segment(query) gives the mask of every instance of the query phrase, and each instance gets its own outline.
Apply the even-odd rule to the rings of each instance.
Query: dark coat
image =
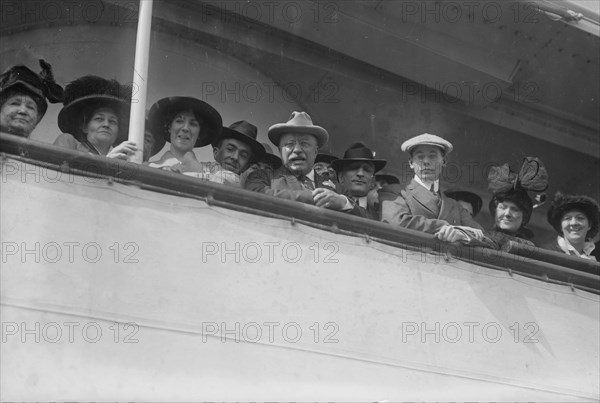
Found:
[[[283,166],[273,171],[259,169],[249,174],[245,181],[244,188],[248,190],[259,192],[283,199],[292,200],[314,205],[312,191],[305,188],[295,175],[294,175]],[[315,188],[324,187],[331,189],[331,186],[324,186],[323,182],[329,180],[329,176],[320,176],[315,171]],[[367,217],[365,212],[361,212],[361,208],[355,203],[353,203],[353,209],[345,212],[356,216]]]
[[[382,221],[408,228],[430,233],[435,233],[442,227],[446,225],[465,226],[484,230],[457,201],[449,198],[441,192],[441,204],[438,208],[438,198],[413,179],[404,189],[397,184],[387,186],[379,191],[379,197]]]

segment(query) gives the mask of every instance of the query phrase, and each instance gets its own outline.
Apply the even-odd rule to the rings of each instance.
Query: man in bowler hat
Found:
[[[353,202],[353,207],[357,209],[360,216],[371,219],[376,220],[380,219],[376,204],[368,202],[367,194],[375,187],[375,174],[382,169],[386,165],[387,161],[379,159],[375,159],[371,150],[362,143],[359,142],[351,145],[345,152],[343,158],[332,161],[332,166],[338,174],[338,179],[343,193]]]

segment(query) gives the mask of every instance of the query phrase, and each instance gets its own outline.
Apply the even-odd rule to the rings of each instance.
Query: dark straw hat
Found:
[[[177,113],[187,110],[191,110],[196,117],[202,120],[201,129],[200,134],[194,146],[196,148],[205,146],[212,143],[220,134],[222,129],[222,118],[215,108],[214,108],[207,103],[192,97],[182,97],[176,96],[162,99],[153,104],[150,110],[148,118],[151,130],[155,134],[164,136],[166,142],[170,142],[170,136],[168,128]]]
[[[465,201],[471,204],[473,208],[473,217],[475,217],[481,210],[483,203],[482,199],[477,194],[467,191],[461,190],[457,190],[449,189],[444,192],[445,195],[450,198],[458,201],[460,200]]]
[[[40,118],[43,117],[47,109],[47,100],[53,103],[58,103],[62,101],[63,93],[63,88],[57,84],[54,78],[51,65],[44,60],[40,58],[39,63],[42,70],[38,75],[27,67],[23,65],[19,65],[11,66],[0,75],[0,96],[11,90],[17,92],[22,91],[32,96],[38,106]]]
[[[375,159],[371,150],[362,143],[358,142],[353,144],[346,150],[342,159],[338,159],[332,162],[331,164],[334,169],[338,174],[342,172],[344,164],[349,162],[362,161],[374,163],[375,171],[376,172],[380,171],[387,164],[387,160]]]
[[[81,140],[82,133],[80,129],[84,121],[85,114],[90,112],[95,109],[105,107],[113,109],[119,118],[119,136],[114,144],[119,143],[127,139],[128,124],[131,99],[131,87],[122,85],[115,80],[110,80],[95,76],[89,75],[77,79],[67,85],[64,92],[63,102],[64,106],[59,113],[58,118],[58,127],[65,133],[69,133]]]
[[[260,142],[256,141],[257,135],[257,127],[249,122],[243,120],[234,123],[227,127],[223,127],[220,136],[215,139],[212,143],[212,147],[217,147],[221,141],[228,138],[232,138],[240,141],[248,145],[252,151],[252,156],[251,161],[258,161],[262,159],[265,153],[265,149]]]
[[[598,234],[600,221],[599,205],[597,201],[590,197],[583,195],[567,195],[557,192],[554,197],[547,214],[548,223],[555,229],[559,235],[562,235],[561,221],[564,214],[573,210],[578,210],[583,212],[589,221],[590,225],[590,229],[585,238],[592,239]]]

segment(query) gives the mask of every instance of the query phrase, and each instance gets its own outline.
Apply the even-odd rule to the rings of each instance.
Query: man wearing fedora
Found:
[[[213,155],[216,162],[220,164],[223,169],[233,172],[239,175],[247,169],[251,163],[262,160],[265,154],[265,150],[261,143],[256,140],[257,136],[257,127],[249,122],[244,120],[233,123],[228,127],[223,127],[220,136],[212,143],[213,147]]]
[[[453,148],[452,144],[439,136],[425,133],[405,141],[401,146],[401,150],[410,154],[409,164],[416,174],[413,179],[404,189],[399,185],[390,185],[379,191],[381,207],[382,221],[408,228],[434,234],[438,239],[449,242],[462,241],[468,241],[473,238],[480,240],[484,238],[483,229],[458,202],[445,196],[440,192],[439,181],[442,169],[446,163],[446,158]]]
[[[43,71],[37,74],[24,65],[18,65],[8,68],[0,77],[0,131],[24,137],[29,137],[47,110],[47,100],[53,103],[61,102],[63,94],[63,88],[55,82],[50,64],[42,60],[38,60]]]
[[[257,134],[257,127],[244,120],[233,123],[228,127],[223,127],[219,136],[212,142],[214,162],[199,162],[195,159],[190,158],[184,160],[181,170],[184,174],[204,179],[215,182],[232,184],[233,185],[240,186],[240,175],[254,162],[263,159],[265,150],[261,143],[256,140]]]
[[[288,122],[272,125],[267,133],[271,142],[279,148],[283,165],[272,173],[267,170],[258,170],[249,175],[245,183],[245,188],[249,190],[263,193],[277,197],[315,205],[319,207],[343,211],[352,206],[349,202],[348,198],[337,193],[333,184],[325,177],[316,173],[314,169],[314,162],[319,150],[328,142],[329,136],[327,131],[323,128],[313,124],[312,120],[306,112],[293,112]]]
[[[338,174],[339,182],[343,192],[349,199],[358,212],[360,216],[371,219],[376,220],[380,219],[376,203],[369,203],[367,197],[369,193],[375,186],[375,173],[381,170],[386,165],[387,161],[379,159],[375,159],[371,150],[362,143],[359,142],[351,145],[345,152],[343,158],[332,161],[332,166]]]

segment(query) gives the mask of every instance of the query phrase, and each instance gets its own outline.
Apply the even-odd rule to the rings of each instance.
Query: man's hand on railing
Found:
[[[348,200],[346,197],[337,193],[332,190],[325,188],[316,188],[312,193],[314,202],[317,207],[321,207],[334,210],[342,210],[345,206]]]

